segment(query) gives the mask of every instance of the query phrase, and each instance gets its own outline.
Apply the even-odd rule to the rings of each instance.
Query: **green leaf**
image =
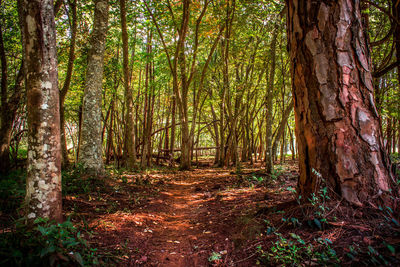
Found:
[[[45,236],[45,234],[46,236],[48,232],[47,232],[46,228],[42,227],[43,226],[38,226],[37,228],[40,232],[41,234]]]
[[[388,244],[386,245],[390,252],[394,255],[395,253],[395,249],[392,245]]]

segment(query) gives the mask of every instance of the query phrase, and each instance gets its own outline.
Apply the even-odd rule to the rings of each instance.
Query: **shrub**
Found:
[[[55,223],[42,218],[37,218],[31,226],[27,225],[17,221],[15,230],[0,234],[0,266],[91,266],[99,263],[96,254],[96,249],[91,249],[80,233],[69,220],[62,223]]]

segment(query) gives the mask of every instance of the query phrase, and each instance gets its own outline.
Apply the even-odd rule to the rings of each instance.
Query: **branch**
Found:
[[[367,0],[361,0],[364,2],[369,4],[373,6],[391,18],[396,24],[400,25],[400,21],[387,10],[385,8],[381,7],[377,4],[371,1]]]
[[[370,45],[372,47],[374,47],[382,44],[388,40],[392,35],[394,31],[395,27],[394,27],[393,23],[391,23],[391,27],[389,31],[386,36],[381,39],[382,40],[371,42]]]
[[[167,57],[169,66],[172,72],[174,73],[174,69],[172,65],[171,59],[169,54],[168,51],[164,38],[161,31],[160,30],[159,26],[153,14],[149,8],[148,5],[147,1],[143,1],[145,4],[145,6],[151,17],[156,27],[158,33],[162,42],[163,47]]]
[[[395,68],[400,66],[400,62],[399,60],[387,66],[381,70],[378,71],[373,73],[373,77],[376,78],[378,78],[382,76],[390,71]]]

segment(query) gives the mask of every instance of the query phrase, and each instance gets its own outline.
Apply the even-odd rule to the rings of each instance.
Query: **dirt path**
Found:
[[[92,243],[104,250],[119,250],[123,260],[120,266],[211,266],[250,266],[254,264],[255,255],[249,258],[254,251],[246,251],[245,241],[260,233],[261,228],[253,219],[254,213],[258,206],[264,202],[265,189],[258,187],[240,186],[238,176],[230,174],[230,170],[216,169],[197,169],[192,171],[171,173],[150,173],[145,178],[150,184],[147,191],[131,188],[134,192],[127,194],[122,191],[107,197],[114,203],[118,203],[115,211],[100,214],[90,219],[90,224],[98,234],[92,239]],[[132,201],[132,193],[137,197],[147,193],[146,197],[141,200]],[[127,175],[128,182],[126,185],[129,189],[130,179],[134,182],[134,177]],[[211,256],[218,260],[212,261]]]

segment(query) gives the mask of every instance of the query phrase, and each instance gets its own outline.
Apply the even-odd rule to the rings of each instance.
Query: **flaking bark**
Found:
[[[379,117],[374,103],[372,79],[369,56],[361,20],[359,1],[351,0],[328,1],[288,0],[288,32],[290,55],[292,66],[292,82],[295,105],[296,135],[299,146],[299,157],[300,173],[299,184],[300,194],[307,196],[316,190],[319,182],[318,176],[314,174],[313,170],[320,172],[334,190],[351,203],[357,205],[374,202],[377,197],[390,190],[392,180],[387,155],[382,144],[382,135],[379,125]]]

